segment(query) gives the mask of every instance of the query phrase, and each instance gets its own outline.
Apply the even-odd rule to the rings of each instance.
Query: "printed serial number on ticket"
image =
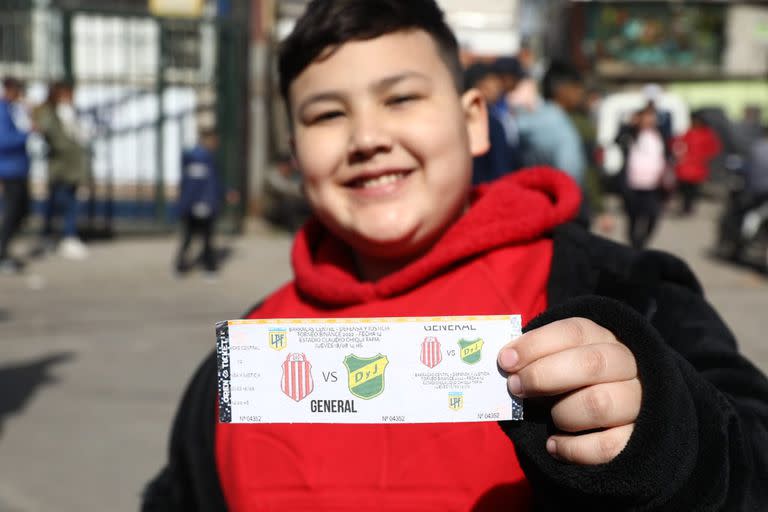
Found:
[[[507,391],[505,378],[495,363],[499,349],[521,334],[521,315],[393,318],[232,320],[216,325],[218,370],[219,420],[226,423],[425,423],[518,420],[523,418],[522,402]]]

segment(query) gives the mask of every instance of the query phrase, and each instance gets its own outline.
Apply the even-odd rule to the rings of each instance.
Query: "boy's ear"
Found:
[[[485,100],[481,94],[477,89],[472,88],[468,90],[462,95],[461,100],[462,106],[464,111],[469,140],[470,151],[473,157],[479,156],[486,153],[490,147],[487,106]]]

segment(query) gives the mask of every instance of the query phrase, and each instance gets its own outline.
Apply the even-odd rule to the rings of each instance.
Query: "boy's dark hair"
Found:
[[[563,84],[583,84],[583,78],[581,74],[575,67],[568,63],[561,61],[554,61],[547,70],[542,80],[542,94],[544,98],[549,100],[553,99],[556,93],[556,89]]]
[[[445,22],[443,13],[434,0],[313,0],[299,19],[292,32],[281,45],[278,60],[280,91],[287,105],[289,104],[289,87],[296,77],[327,49],[334,49],[347,42],[367,40],[402,30],[420,29],[428,33],[437,45],[439,53],[451,72],[457,91],[462,92],[463,75],[458,53],[458,44],[454,34]]]

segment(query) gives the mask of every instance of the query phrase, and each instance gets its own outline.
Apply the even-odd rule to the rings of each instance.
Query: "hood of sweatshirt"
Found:
[[[297,289],[309,299],[330,305],[352,305],[395,296],[418,286],[437,274],[445,271],[458,262],[475,257],[504,246],[526,243],[541,237],[557,226],[574,218],[578,211],[581,197],[578,185],[567,174],[545,167],[535,167],[510,174],[493,183],[476,187],[472,192],[470,208],[452,225],[443,234],[425,254],[393,273],[375,282],[361,281],[357,275],[351,248],[334,236],[316,220],[309,221],[297,235],[292,252],[292,262]]]

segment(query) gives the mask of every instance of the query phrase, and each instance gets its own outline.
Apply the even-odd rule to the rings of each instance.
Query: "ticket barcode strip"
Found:
[[[223,321],[216,324],[218,383],[219,419],[221,423],[230,423],[232,418],[231,409],[231,374],[230,351],[229,326],[228,321]]]

